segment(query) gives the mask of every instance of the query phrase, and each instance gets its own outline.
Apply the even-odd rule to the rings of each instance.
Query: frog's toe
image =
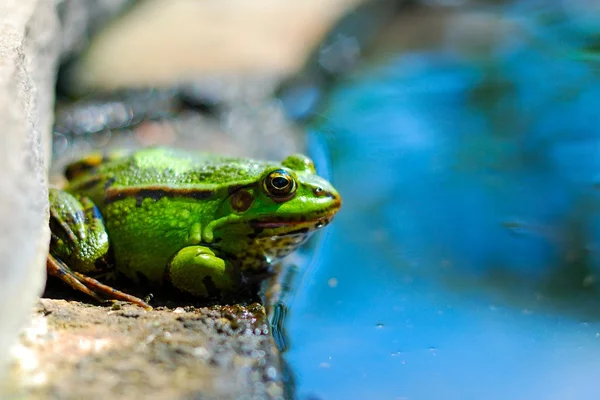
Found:
[[[73,288],[73,289],[78,290],[84,293],[100,302],[104,301],[98,295],[83,284],[78,278],[73,271],[58,259],[54,258],[53,256],[49,255],[47,259],[47,274],[55,276]]]
[[[142,307],[148,310],[153,308],[142,300],[134,296],[127,294],[102,283],[94,279],[77,272],[72,271],[69,267],[60,260],[48,254],[47,263],[47,274],[55,276],[73,288],[86,294],[100,302],[106,302],[100,295],[100,294],[111,300],[118,300],[128,302]]]

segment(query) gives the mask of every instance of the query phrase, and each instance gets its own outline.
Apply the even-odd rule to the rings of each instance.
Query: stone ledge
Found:
[[[264,308],[260,304],[202,307],[179,307],[172,309],[161,307],[148,312],[135,306],[100,307],[73,301],[41,299],[32,322],[17,350],[20,362],[15,375],[16,393],[29,399],[59,398],[64,399],[120,399],[141,398],[164,399],[240,399],[244,398],[281,399],[285,397],[280,362],[269,328]]]

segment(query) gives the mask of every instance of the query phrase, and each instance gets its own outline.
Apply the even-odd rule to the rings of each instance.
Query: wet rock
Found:
[[[163,399],[236,399],[242,398],[281,399],[285,394],[279,357],[269,331],[264,308],[258,304],[202,307],[169,308],[161,307],[148,312],[128,304],[122,305],[120,309],[92,306],[73,301],[42,299],[21,347],[20,372],[20,386],[18,394],[33,399],[59,398],[116,399],[142,398]]]

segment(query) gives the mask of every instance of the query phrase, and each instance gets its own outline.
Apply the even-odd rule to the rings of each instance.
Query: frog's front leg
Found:
[[[233,291],[239,287],[240,276],[231,263],[221,258],[211,249],[205,246],[193,245],[181,249],[173,258],[168,266],[167,273],[168,278],[174,287],[182,291],[198,297],[205,297]]]
[[[109,249],[109,239],[102,218],[98,209],[88,197],[73,195],[57,189],[49,189],[51,239],[49,255],[47,261],[47,273],[57,277],[73,288],[85,293],[102,302],[100,294],[111,299],[125,301],[140,305],[145,308],[151,307],[138,298],[119,291],[85,275],[100,272],[102,266],[106,265],[104,259]]]

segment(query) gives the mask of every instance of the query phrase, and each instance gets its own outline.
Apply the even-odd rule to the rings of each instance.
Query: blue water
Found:
[[[305,270],[289,303],[291,312],[286,324],[291,348],[285,353],[296,377],[297,396],[302,399],[600,399],[600,299],[597,288],[600,254],[600,82],[597,59],[585,49],[592,39],[589,32],[600,32],[593,19],[562,18],[524,18],[519,23],[530,35],[525,37],[506,34],[485,57],[466,55],[445,46],[392,54],[367,64],[336,87],[328,97],[324,112],[310,125],[311,135],[327,143],[331,159],[331,177],[345,200],[341,212],[325,233],[317,255]]]

